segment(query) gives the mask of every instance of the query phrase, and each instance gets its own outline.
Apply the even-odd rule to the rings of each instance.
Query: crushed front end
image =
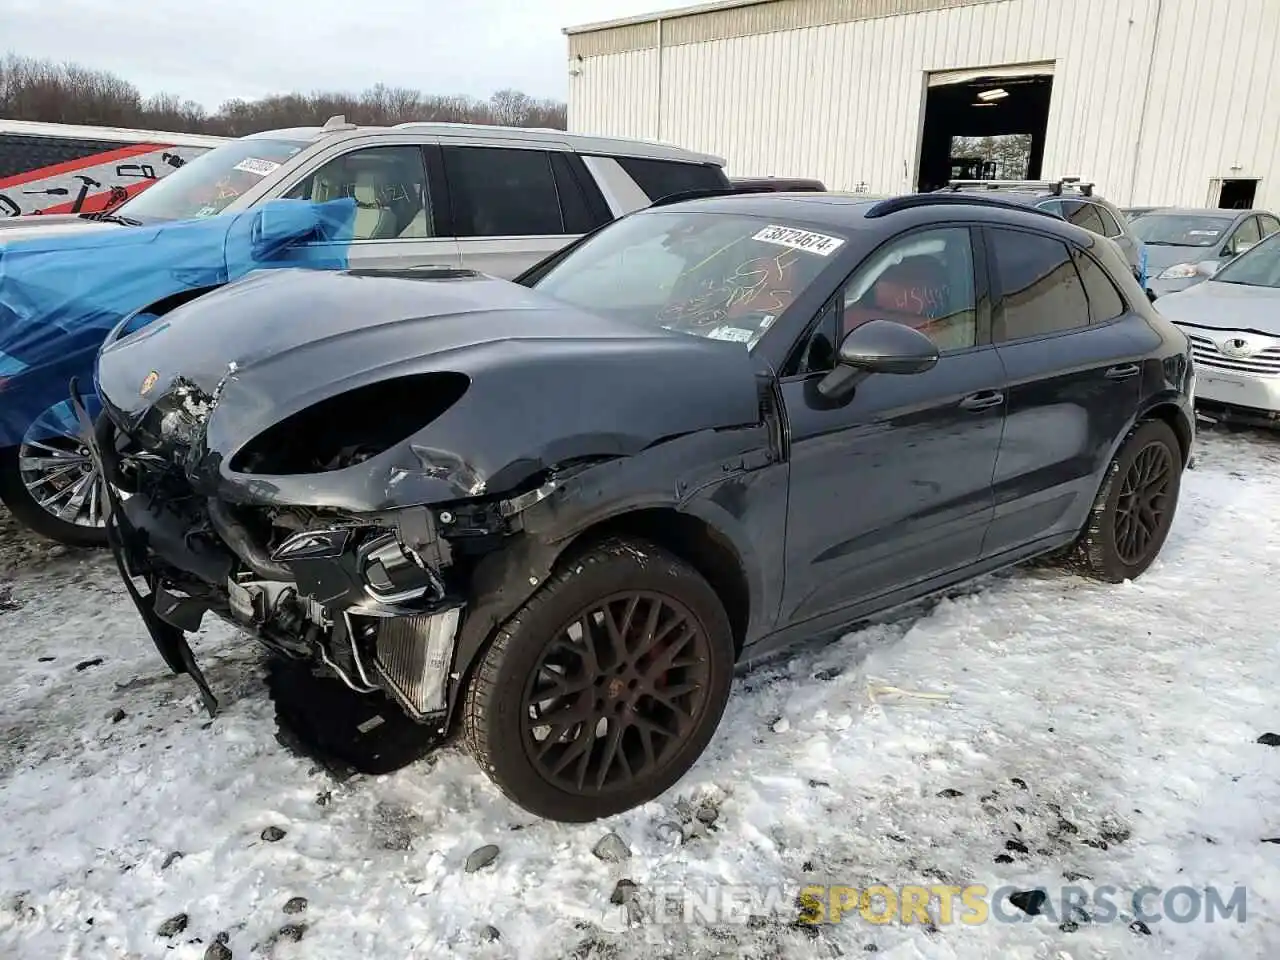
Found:
[[[109,403],[91,428],[95,455],[115,487],[107,530],[114,554],[154,641],[171,668],[196,680],[211,715],[217,703],[194,661],[184,635],[198,630],[208,612],[244,629],[277,655],[320,664],[356,693],[385,692],[409,717],[443,734],[453,676],[454,646],[463,614],[469,574],[475,562],[520,529],[519,511],[544,495],[536,490],[514,498],[479,500],[451,507],[413,506],[379,513],[359,513],[319,507],[280,506],[256,498],[251,481],[236,499],[224,498],[207,482],[208,455],[201,430],[216,397],[179,382],[142,417],[129,417]],[[359,463],[363,453],[353,450],[330,470]]]

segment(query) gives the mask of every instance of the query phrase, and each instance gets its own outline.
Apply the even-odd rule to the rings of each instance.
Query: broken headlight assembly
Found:
[[[438,575],[417,554],[401,543],[397,535],[391,533],[373,538],[360,547],[357,553],[357,567],[365,592],[376,602],[392,606],[421,599],[432,593],[438,600],[446,591]]]
[[[199,447],[213,403],[213,398],[188,382],[178,378],[164,394],[156,398],[137,422],[129,425],[128,430],[145,448],[157,452],[165,452],[168,459],[183,466],[191,451]]]

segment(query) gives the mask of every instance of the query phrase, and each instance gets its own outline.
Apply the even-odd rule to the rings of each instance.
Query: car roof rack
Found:
[[[357,125],[352,123],[347,122],[345,115],[334,115],[328,119],[321,129],[323,133],[328,133],[358,129]]]
[[[1062,195],[1067,186],[1077,189],[1087,198],[1093,195],[1094,183],[1082,181],[1080,177],[1065,177],[1054,180],[951,180],[945,189],[956,192],[964,188],[985,188],[993,190],[1004,188],[1041,189],[1048,189],[1055,195]]]
[[[978,196],[953,192],[932,192],[893,197],[877,202],[864,216],[868,218],[877,218],[901,211],[934,205],[977,205],[995,207],[1008,210],[1026,212],[1059,220],[1063,219],[1055,213],[1014,201],[996,197]]]

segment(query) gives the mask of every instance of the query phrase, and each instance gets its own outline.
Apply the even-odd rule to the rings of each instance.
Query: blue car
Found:
[[[339,269],[348,266],[345,252],[356,210],[355,200],[340,199],[325,203],[273,200],[247,211],[148,224],[111,214],[98,221],[46,216],[21,225],[15,217],[0,229],[0,498],[16,518],[40,534],[73,545],[98,545],[104,542],[102,489],[78,433],[67,396],[71,377],[90,383],[96,353],[108,333],[121,319],[135,313],[141,325],[151,307],[191,298],[257,270],[281,266]],[[324,243],[296,247],[295,241],[323,237]]]

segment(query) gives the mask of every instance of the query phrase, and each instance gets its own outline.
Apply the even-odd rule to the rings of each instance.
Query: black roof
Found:
[[[1033,223],[1042,228],[1048,227],[1077,238],[1088,235],[1056,215],[1038,210],[1025,200],[1016,199],[1003,192],[991,195],[961,191],[902,195],[889,198],[872,198],[856,193],[775,192],[717,195],[663,204],[660,209],[734,213],[839,229],[846,231],[877,228],[900,216],[914,223],[954,220],[973,215],[975,208],[981,208],[989,219],[999,221]]]

